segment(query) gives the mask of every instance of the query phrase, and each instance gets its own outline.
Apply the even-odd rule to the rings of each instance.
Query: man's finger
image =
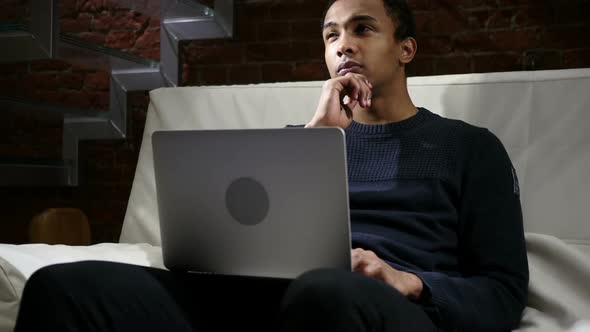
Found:
[[[356,248],[351,251],[351,256],[353,271],[355,271],[360,267],[363,262],[363,254],[362,256],[363,251],[362,249]]]
[[[365,275],[373,277],[377,277],[380,276],[382,270],[380,265],[377,263],[372,263],[374,264],[369,264],[364,267],[364,271]]]
[[[351,101],[347,104],[342,104],[342,108],[346,115],[348,119],[352,119],[353,117],[353,111],[356,106],[359,103],[356,101]]]

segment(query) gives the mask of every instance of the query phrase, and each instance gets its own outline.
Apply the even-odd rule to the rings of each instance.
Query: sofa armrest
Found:
[[[118,262],[160,268],[164,268],[162,260],[161,248],[147,244],[104,243],[90,246],[78,246],[35,244],[16,245],[0,244],[0,332],[7,332],[13,330],[22,292],[27,279],[37,270],[48,265],[87,260],[97,260]]]

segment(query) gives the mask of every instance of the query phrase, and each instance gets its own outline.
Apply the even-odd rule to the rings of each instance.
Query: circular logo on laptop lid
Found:
[[[240,223],[246,225],[256,225],[263,221],[267,216],[269,209],[269,200],[267,192],[263,186],[257,181],[248,177],[243,177],[235,180],[229,185],[226,191],[226,207],[233,218]]]

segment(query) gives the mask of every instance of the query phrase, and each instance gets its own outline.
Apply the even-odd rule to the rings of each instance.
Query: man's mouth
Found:
[[[337,68],[337,72],[338,76],[343,76],[350,72],[359,73],[361,72],[362,67],[359,63],[352,61],[347,61],[345,62],[340,64]]]

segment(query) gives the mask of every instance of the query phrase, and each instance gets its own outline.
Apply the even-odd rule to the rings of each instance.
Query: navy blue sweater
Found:
[[[518,184],[515,170],[501,142],[489,131],[458,120],[446,119],[421,108],[416,115],[404,121],[382,125],[364,125],[354,121],[346,130],[352,233],[353,246],[373,251],[381,258],[397,269],[415,273],[423,281],[425,288],[420,304],[438,325],[448,331],[508,331],[517,326],[527,299],[528,269]]]

